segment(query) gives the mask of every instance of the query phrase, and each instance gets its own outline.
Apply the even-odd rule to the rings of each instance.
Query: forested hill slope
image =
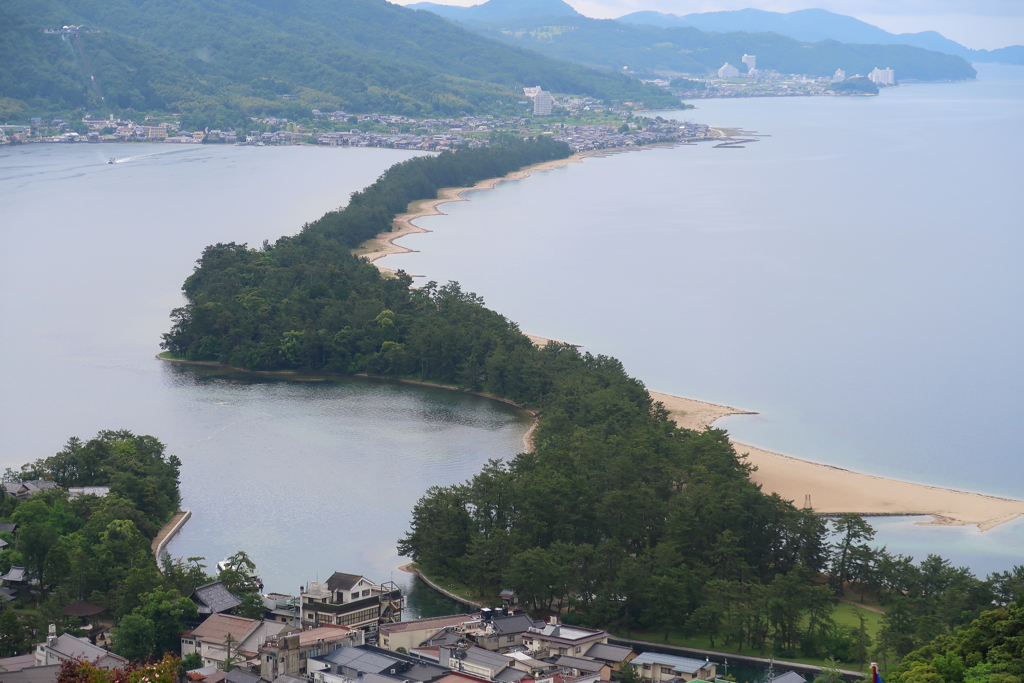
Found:
[[[0,97],[16,98],[30,108],[113,110],[227,111],[288,116],[290,109],[307,113],[311,109],[412,114],[447,114],[495,110],[522,96],[522,86],[540,85],[549,90],[613,100],[632,100],[659,107],[679,103],[660,90],[616,74],[602,73],[497,42],[457,26],[433,14],[409,9],[378,0],[203,0],[111,0],[104,2],[60,0],[7,0],[0,9]],[[42,32],[66,25],[87,26],[75,39]]]

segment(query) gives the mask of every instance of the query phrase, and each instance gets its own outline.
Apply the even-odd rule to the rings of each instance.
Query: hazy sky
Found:
[[[751,7],[772,11],[784,12],[816,7],[855,17],[894,33],[934,30],[970,48],[989,49],[1024,43],[1024,0],[566,0],[584,15],[597,18],[614,18],[633,11],[651,10],[682,15],[689,13],[740,9]],[[474,5],[484,0],[432,0],[445,4]],[[402,5],[418,0],[399,0]]]

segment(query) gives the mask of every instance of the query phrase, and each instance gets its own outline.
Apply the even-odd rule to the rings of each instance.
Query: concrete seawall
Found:
[[[726,653],[715,651],[683,647],[615,636],[609,636],[609,643],[626,645],[640,651],[649,651],[680,655],[701,659],[705,658],[716,661],[728,660],[732,662],[742,662],[758,666],[771,667],[779,674],[784,670],[793,670],[813,676],[821,672],[822,667],[814,665],[748,655]],[[846,679],[860,679],[865,675],[861,672],[842,669],[837,669]]]
[[[161,556],[167,545],[180,530],[192,515],[191,510],[179,510],[172,518],[160,531],[151,544],[151,548],[159,568]]]
[[[485,606],[483,603],[477,602],[457,595],[443,588],[426,576],[422,571],[417,568],[412,568],[412,571],[416,574],[429,586],[433,589],[451,599],[459,602],[480,608]]]

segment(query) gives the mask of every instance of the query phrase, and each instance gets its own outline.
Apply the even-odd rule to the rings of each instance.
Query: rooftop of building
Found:
[[[364,577],[357,575],[338,572],[334,572],[328,579],[326,583],[327,587],[330,591],[349,590]]]
[[[598,637],[607,636],[606,632],[598,630],[575,626],[571,626],[564,624],[545,624],[537,634],[546,638],[556,638],[568,641],[575,641]]]
[[[218,613],[210,616],[191,632],[195,638],[223,646],[226,636],[230,634],[236,643],[240,643],[256,630],[262,622],[238,616]]]
[[[562,655],[555,658],[553,663],[557,666],[575,669],[586,672],[598,672],[607,665],[603,662],[585,658]]]
[[[617,663],[625,660],[633,651],[630,647],[605,643],[594,643],[585,654],[588,658]]]
[[[234,608],[241,604],[241,600],[230,593],[220,580],[195,588],[191,597],[197,603],[199,614],[211,614],[223,612]]]
[[[477,618],[470,614],[457,614],[438,617],[427,618],[380,625],[379,630],[382,634],[392,634],[418,630],[437,631],[449,626],[456,626],[467,621]]]
[[[693,674],[708,665],[708,661],[653,652],[644,652],[639,655],[630,661],[630,665],[639,666],[646,664],[658,664],[664,667],[670,667],[672,671],[689,674]]]
[[[112,657],[127,663],[127,659],[69,634],[61,634],[52,645],[46,645],[49,649],[58,654],[66,657],[79,658],[91,661],[103,657]]]

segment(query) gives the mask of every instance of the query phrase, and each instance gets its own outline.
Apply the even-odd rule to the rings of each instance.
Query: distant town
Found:
[[[709,125],[636,115],[632,101],[613,106],[592,98],[557,95],[538,86],[523,88],[523,100],[518,103],[533,112],[517,116],[471,115],[448,118],[420,118],[381,114],[353,114],[343,111],[325,112],[312,108],[309,118],[299,122],[277,117],[251,117],[248,130],[190,129],[182,127],[180,114],[144,115],[141,120],[84,115],[78,120],[31,118],[27,125],[0,125],[0,144],[56,142],[160,142],[174,144],[223,143],[241,145],[309,145],[378,147],[438,151],[488,146],[492,133],[500,132],[521,135],[552,135],[578,152],[614,148],[709,139],[718,135]],[[875,68],[865,77],[858,74],[849,77],[840,67],[827,79],[758,69],[756,55],[742,55],[743,71],[726,61],[713,76],[658,71],[659,79],[645,79],[683,99],[873,94],[878,88],[897,84],[892,68]],[[680,101],[680,109],[689,108]]]
[[[896,85],[895,71],[890,68],[875,68],[865,76],[858,74],[848,75],[842,68],[838,68],[831,77],[811,77],[801,74],[783,74],[774,70],[757,68],[757,59],[755,55],[744,54],[741,59],[744,71],[726,61],[713,76],[661,71],[656,72],[662,79],[649,79],[644,81],[669,89],[673,94],[685,99],[697,99],[739,97],[777,97],[864,94],[862,90],[848,87],[850,82],[866,79],[877,88]]]
[[[496,132],[517,135],[549,135],[569,145],[576,152],[664,143],[696,141],[716,137],[717,133],[706,124],[638,116],[628,108],[613,108],[590,98],[557,97],[539,87],[524,88],[524,105],[532,105],[533,116],[465,116],[454,118],[419,118],[379,114],[353,114],[343,111],[323,112],[313,108],[309,120],[298,122],[276,117],[252,117],[250,130],[186,130],[180,122],[180,115],[146,116],[140,121],[116,117],[112,114],[104,118],[87,115],[77,120],[31,118],[28,125],[0,125],[0,144],[23,143],[70,143],[157,142],[172,144],[192,144],[215,143],[256,146],[305,144],[331,146],[382,147],[431,151],[445,151],[463,148],[486,147]]]

